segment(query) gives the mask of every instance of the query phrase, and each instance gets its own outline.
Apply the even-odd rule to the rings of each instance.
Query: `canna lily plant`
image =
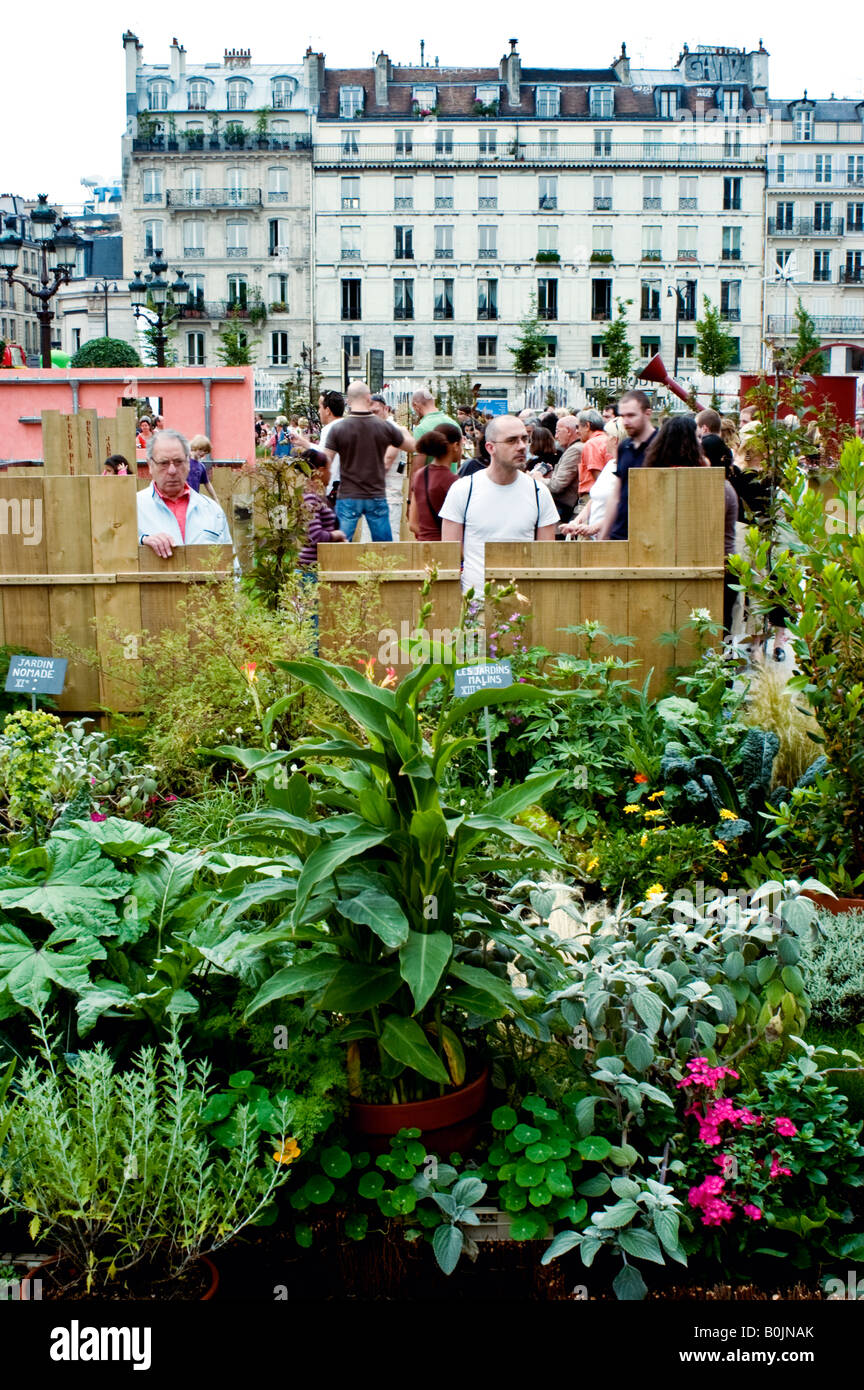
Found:
[[[518,956],[550,984],[561,977],[564,965],[547,936],[498,911],[481,882],[485,874],[521,877],[528,866],[563,864],[553,845],[513,819],[555,787],[559,772],[532,776],[521,786],[500,792],[476,811],[442,801],[441,779],[448,762],[479,740],[463,730],[465,718],[480,707],[546,699],[543,690],[526,685],[484,690],[445,703],[446,714],[426,733],[417,703],[431,682],[440,678],[453,696],[453,666],[427,660],[394,687],[378,685],[355,669],[313,657],[279,664],[294,678],[315,688],[340,710],[343,722],[318,722],[318,734],[285,751],[222,748],[263,780],[271,806],[237,821],[250,841],[270,843],[282,877],[239,885],[229,910],[235,920],[255,897],[286,900],[279,926],[294,947],[291,962],[261,985],[247,1009],[248,1016],[279,1000],[301,997],[332,1016],[347,1048],[348,1088],[356,1098],[401,1101],[438,1094],[467,1080],[465,1031],[508,1016],[532,1033],[527,990],[516,992],[505,963]],[[484,943],[479,957],[465,937]]]

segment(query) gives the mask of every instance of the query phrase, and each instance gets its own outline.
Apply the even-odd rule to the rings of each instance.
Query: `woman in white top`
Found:
[[[573,521],[562,525],[560,529],[569,537],[594,540],[601,529],[604,520],[609,498],[614,488],[616,479],[615,470],[616,461],[614,457],[609,459],[590,489],[588,503]]]

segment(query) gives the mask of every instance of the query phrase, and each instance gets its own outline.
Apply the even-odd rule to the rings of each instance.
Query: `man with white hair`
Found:
[[[349,414],[333,423],[328,433],[325,451],[331,460],[337,452],[341,461],[341,479],[336,511],[340,529],[352,540],[360,520],[365,515],[372,542],[389,542],[393,540],[386,491],[386,457],[391,446],[414,451],[414,438],[394,422],[380,418],[373,413],[371,392],[365,381],[350,382],[346,395]]]
[[[548,487],[555,501],[560,519],[565,522],[571,520],[579,498],[579,471],[582,449],[577,418],[572,415],[564,415],[558,421],[555,432],[555,440],[562,452],[548,480]]]
[[[414,439],[420,439],[426,433],[442,424],[447,423],[460,428],[459,422],[437,408],[434,397],[427,387],[422,387],[413,393],[412,400],[412,408],[419,419],[413,433]]]
[[[486,431],[486,444],[491,460],[487,468],[457,480],[449,489],[439,515],[442,519],[442,541],[460,541],[463,551],[462,588],[482,595],[485,582],[485,545],[487,541],[508,540],[554,540],[558,519],[555,505],[544,482],[522,472],[527,457],[528,433],[523,422],[513,416],[499,416],[492,420]]]
[[[188,440],[176,430],[163,428],[149,438],[147,445],[147,456],[152,484],[137,493],[137,513],[139,544],[148,546],[161,558],[170,558],[175,547],[183,545],[218,544],[233,545],[226,517],[219,504],[188,486],[190,452]]]

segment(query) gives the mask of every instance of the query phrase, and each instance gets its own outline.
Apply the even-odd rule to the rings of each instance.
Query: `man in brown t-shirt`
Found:
[[[361,517],[365,515],[373,543],[393,541],[386,493],[387,453],[391,446],[414,451],[414,438],[394,422],[381,419],[372,412],[371,394],[367,383],[356,381],[349,385],[346,395],[349,414],[334,423],[329,430],[325,450],[331,459],[338,452],[341,462],[341,479],[336,511],[340,529],[352,540]]]

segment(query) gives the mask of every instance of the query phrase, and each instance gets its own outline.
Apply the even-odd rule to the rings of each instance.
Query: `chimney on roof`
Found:
[[[314,53],[310,45],[304,56],[304,78],[307,89],[310,110],[314,111],[318,109],[325,84],[325,62],[323,53]]]
[[[502,57],[499,66],[499,74],[501,78],[507,85],[507,99],[510,106],[517,108],[521,106],[521,60],[516,50],[517,40],[513,37],[510,41],[510,52]]]
[[[375,97],[376,105],[386,108],[389,104],[388,84],[391,74],[391,67],[389,57],[383,51],[377,55],[375,66]]]
[[[626,45],[622,40],[621,52],[617,59],[613,62],[612,67],[617,74],[621,83],[630,84],[630,61],[626,51]]]
[[[185,76],[185,68],[186,50],[174,36],[170,50],[170,70],[172,82],[176,87]]]
[[[125,61],[125,88],[127,100],[127,114],[134,114],[137,109],[136,93],[138,72],[142,63],[142,47],[136,35],[129,30],[123,36],[123,42]]]
[[[235,48],[230,50],[226,49],[224,53],[224,57],[223,61],[226,68],[248,68],[251,64],[251,49],[237,49]]]
[[[769,55],[764,48],[761,39],[759,50],[748,53],[746,57],[746,68],[755,106],[762,107],[767,106],[767,94],[769,82]]]

